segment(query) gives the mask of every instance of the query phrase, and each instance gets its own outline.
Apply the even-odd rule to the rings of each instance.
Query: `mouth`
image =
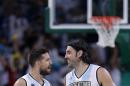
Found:
[[[52,69],[52,66],[48,66],[48,69]]]
[[[67,63],[69,63],[69,60],[67,60]]]
[[[65,62],[68,66],[70,64],[70,60],[68,59],[66,59]]]
[[[70,62],[68,58],[67,61],[68,64]]]

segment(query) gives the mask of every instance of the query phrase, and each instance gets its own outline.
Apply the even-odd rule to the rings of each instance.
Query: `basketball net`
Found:
[[[92,25],[93,25],[98,34],[98,40],[97,45],[101,46],[102,47],[106,47],[107,46],[111,47],[115,47],[115,40],[119,32],[119,28],[120,18],[115,16],[104,16],[100,17],[98,16],[94,16],[96,17],[92,17],[91,22],[92,20]]]

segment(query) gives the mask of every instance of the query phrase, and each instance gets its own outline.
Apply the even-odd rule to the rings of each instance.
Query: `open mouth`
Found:
[[[51,69],[52,67],[53,66],[49,66],[48,69]]]

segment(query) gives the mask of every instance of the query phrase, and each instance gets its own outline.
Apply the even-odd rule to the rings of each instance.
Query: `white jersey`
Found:
[[[83,74],[79,77],[77,77],[75,73],[75,69],[74,69],[70,72],[67,74],[65,78],[66,78],[66,86],[99,86],[99,84],[97,78],[97,71],[100,66],[92,64],[89,65],[89,66]]]
[[[26,82],[26,86],[41,86],[41,84],[33,78],[30,74],[27,74],[23,76],[22,79],[24,79]],[[45,79],[43,79],[44,83],[42,86],[51,86],[51,84],[49,83],[50,82]]]

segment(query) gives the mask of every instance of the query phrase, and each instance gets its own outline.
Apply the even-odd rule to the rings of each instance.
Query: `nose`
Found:
[[[65,55],[65,59],[67,59],[68,58],[66,53]]]
[[[50,63],[52,66],[52,61],[50,59]]]

